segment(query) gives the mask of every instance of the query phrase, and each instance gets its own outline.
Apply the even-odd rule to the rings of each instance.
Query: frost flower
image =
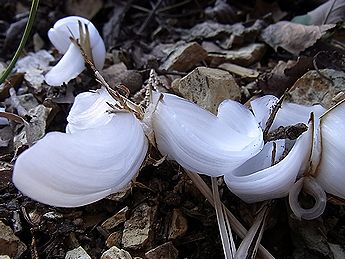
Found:
[[[262,151],[239,167],[224,176],[224,180],[231,191],[245,201],[251,203],[271,199],[280,198],[288,195],[289,191],[294,184],[301,168],[310,155],[310,146],[312,142],[312,132],[310,128],[305,132],[294,142],[283,139],[267,142]],[[289,126],[298,123],[303,123],[307,124],[312,110],[309,106],[302,112],[298,112],[297,105],[284,103],[282,108],[278,112],[271,129],[276,129],[280,126]],[[265,96],[251,102],[251,106],[254,113],[260,124],[264,127],[271,112],[278,99],[273,96]],[[320,108],[323,112],[323,107],[318,106],[313,108],[317,113]],[[284,156],[285,149],[289,150],[288,154]]]
[[[345,123],[344,118],[345,108],[344,102],[327,111],[320,105],[308,106],[290,103],[284,103],[275,118],[272,129],[276,129],[280,126],[288,126],[300,123],[304,123],[309,125],[308,129],[294,142],[287,140],[279,140],[266,143],[262,151],[242,165],[223,177],[230,190],[246,202],[255,202],[282,197],[289,195],[289,201],[291,209],[298,218],[311,219],[318,217],[323,213],[326,203],[326,195],[324,191],[345,199],[344,183],[345,175],[343,170],[345,149],[345,144],[341,141],[345,136]],[[265,124],[271,110],[277,99],[272,96],[265,96],[250,103],[257,118],[262,121],[261,125]],[[314,198],[315,204],[309,209],[302,208],[298,199],[298,195],[302,189]],[[290,153],[283,155],[286,148]],[[295,183],[298,177],[301,178]]]
[[[84,18],[76,16],[70,16],[59,20],[55,23],[53,28],[48,31],[48,37],[57,50],[64,55],[58,63],[45,75],[45,80],[49,85],[58,86],[68,82],[78,76],[85,68],[84,59],[78,47],[72,43],[70,37],[74,37],[76,39],[80,39],[80,34],[79,21],[82,25],[86,25],[88,30],[93,61],[97,69],[102,69],[104,64],[106,52],[104,43],[97,30],[93,24],[88,20]]]
[[[219,106],[217,116],[203,109],[197,105],[175,95],[154,93],[153,104],[155,110],[152,115],[152,125],[158,150],[169,159],[177,161],[181,166],[193,172],[197,172],[211,176],[221,176],[239,166],[251,157],[257,154],[263,148],[263,136],[262,131],[251,111],[238,102],[230,100],[223,101]]]
[[[67,207],[76,207],[94,202],[122,189],[127,185],[138,171],[146,155],[148,144],[140,123],[133,114],[124,112],[120,113],[108,113],[110,106],[105,102],[115,103],[104,89],[92,93],[88,91],[77,96],[68,117],[67,133],[53,132],[49,133],[30,148],[19,155],[14,168],[13,181],[17,188],[26,195],[40,202],[54,206]]]

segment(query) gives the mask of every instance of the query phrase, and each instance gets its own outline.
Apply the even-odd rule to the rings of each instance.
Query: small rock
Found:
[[[222,101],[226,99],[239,100],[241,95],[240,89],[230,73],[229,72],[217,69],[202,67],[198,67],[186,76],[173,82],[172,86],[175,91],[180,93],[184,97],[196,103],[200,106],[206,109],[215,114],[217,114],[217,110],[219,105]]]
[[[287,95],[287,100],[295,103],[312,105],[315,104],[320,104],[326,108],[330,108],[331,107],[341,100],[345,98],[345,73],[341,71],[338,71],[330,69],[323,69],[318,72],[314,70],[306,72],[300,79],[298,79],[295,83],[291,89],[288,96]],[[325,79],[329,77],[329,80]]]
[[[131,255],[126,251],[122,249],[117,248],[116,246],[112,246],[111,248],[106,251],[102,254],[101,259],[132,259]]]
[[[126,216],[128,211],[128,207],[126,206],[111,217],[104,221],[101,225],[103,228],[108,230],[112,229],[126,221]]]
[[[129,220],[126,221],[124,225],[124,230],[123,232],[122,243],[125,249],[139,249],[148,246],[152,238],[153,233],[152,230],[152,224],[154,220],[156,215],[157,207],[150,207],[145,202],[136,208],[133,213]]]
[[[6,255],[12,258],[19,258],[22,254],[27,248],[25,244],[22,242],[20,240],[17,236],[15,236],[11,228],[3,223],[4,222],[0,221],[0,252],[2,255]]]
[[[147,259],[176,259],[178,256],[178,250],[173,246],[172,242],[168,242],[166,243],[161,245],[153,249],[144,254]]]
[[[173,212],[170,226],[169,231],[168,239],[175,239],[184,235],[187,231],[188,226],[187,223],[187,219],[183,216],[182,212],[178,209],[174,209]]]
[[[122,235],[122,231],[117,231],[112,233],[108,236],[108,237],[106,241],[106,243],[105,241],[107,247],[119,246],[121,243]]]
[[[127,87],[132,94],[136,92],[141,89],[143,82],[143,80],[141,74],[136,71],[132,70],[127,70],[126,66],[122,63],[118,63],[113,65],[102,71],[102,74],[106,82],[108,82],[110,86],[114,89],[119,85],[122,84]]]
[[[219,53],[209,53],[208,56],[207,60],[209,63],[211,67],[215,67],[223,63],[228,62],[244,66],[248,66],[253,64],[261,59],[265,53],[266,49],[266,45],[259,43],[253,43],[249,45],[235,50],[224,50]]]
[[[65,258],[66,259],[91,259],[91,258],[84,249],[80,246],[76,248],[67,252]]]
[[[161,69],[169,71],[174,70],[184,72],[189,70],[192,68],[201,61],[205,59],[207,57],[207,53],[199,44],[195,42],[192,42],[181,46],[176,49],[171,53],[170,54],[165,62],[161,65]]]

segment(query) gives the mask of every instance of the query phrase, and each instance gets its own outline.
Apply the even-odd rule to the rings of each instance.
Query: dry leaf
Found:
[[[292,19],[292,22],[308,25],[313,25],[334,24],[345,20],[345,0],[329,0],[315,9],[309,12],[305,15],[297,16]]]
[[[264,41],[273,48],[277,51],[277,48],[280,47],[291,53],[295,55],[299,55],[299,53],[315,44],[317,40],[321,38],[327,31],[336,26],[329,24],[330,25],[312,26],[313,25],[308,26],[284,21],[274,24],[269,26],[262,32],[261,36]]]

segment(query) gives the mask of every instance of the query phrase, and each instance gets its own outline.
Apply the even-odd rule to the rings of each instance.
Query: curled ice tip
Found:
[[[303,177],[294,184],[290,190],[289,195],[289,201],[290,207],[293,212],[298,219],[302,219],[301,218],[309,220],[314,219],[320,216],[324,212],[326,205],[327,200],[326,193],[313,177]],[[314,203],[312,207],[307,209],[302,207],[299,201],[299,196],[302,189],[308,194],[312,196],[314,200]]]
[[[57,65],[48,72],[45,77],[47,84],[57,86],[66,83],[80,74],[85,68],[84,60],[78,48],[71,42],[70,38],[71,36],[77,39],[80,39],[79,30],[79,22],[86,25],[88,29],[90,37],[90,45],[92,53],[92,58],[97,69],[102,69],[104,64],[106,52],[103,40],[94,25],[88,20],[82,17],[76,16],[71,16],[60,19],[56,22],[53,28],[48,31],[48,37],[57,50],[64,55]]]

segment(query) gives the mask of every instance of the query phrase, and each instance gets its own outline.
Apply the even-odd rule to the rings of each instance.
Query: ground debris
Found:
[[[329,1],[316,12],[312,11],[317,5],[316,1],[270,1],[266,0],[246,1],[207,0],[197,1],[158,0],[154,1],[49,0],[40,2],[35,23],[16,70],[0,86],[0,105],[7,112],[20,116],[24,121],[10,122],[0,126],[0,219],[16,237],[29,248],[22,253],[21,258],[64,258],[69,250],[78,247],[84,250],[86,258],[119,258],[201,258],[224,258],[214,209],[176,163],[163,160],[156,149],[151,147],[147,155],[150,161],[162,161],[157,166],[147,163],[138,174],[136,180],[121,192],[113,194],[93,204],[76,208],[57,208],[44,205],[30,199],[16,189],[11,180],[15,158],[31,144],[40,138],[49,131],[64,132],[68,113],[77,94],[101,87],[94,79],[93,72],[86,69],[74,80],[63,86],[51,87],[44,83],[44,74],[57,60],[58,54],[48,41],[47,32],[58,18],[72,14],[90,18],[105,39],[107,55],[104,69],[99,71],[114,90],[121,84],[129,90],[131,99],[140,104],[145,93],[142,85],[147,83],[151,69],[155,69],[162,83],[157,85],[158,91],[174,93],[193,101],[215,113],[220,102],[225,99],[239,100],[244,103],[264,94],[273,94],[279,97],[294,85],[287,97],[288,101],[306,104],[320,103],[328,108],[344,98],[345,45],[343,24],[318,26],[343,17],[343,1]],[[277,199],[263,237],[265,248],[277,258],[344,258],[345,216],[343,201],[329,202],[321,220],[310,226],[306,221],[292,223],[286,207],[286,199]],[[6,1],[0,7],[0,72],[8,65],[18,44],[27,19],[30,1]],[[220,185],[221,199],[226,205],[248,228],[251,224],[256,205],[246,204],[233,195],[225,186]],[[303,13],[319,16],[311,27],[282,21]],[[305,127],[280,128],[272,137],[296,137]],[[235,234],[234,242],[239,245],[240,239]],[[202,176],[208,185],[208,177]],[[23,74],[19,72],[23,64]]]

